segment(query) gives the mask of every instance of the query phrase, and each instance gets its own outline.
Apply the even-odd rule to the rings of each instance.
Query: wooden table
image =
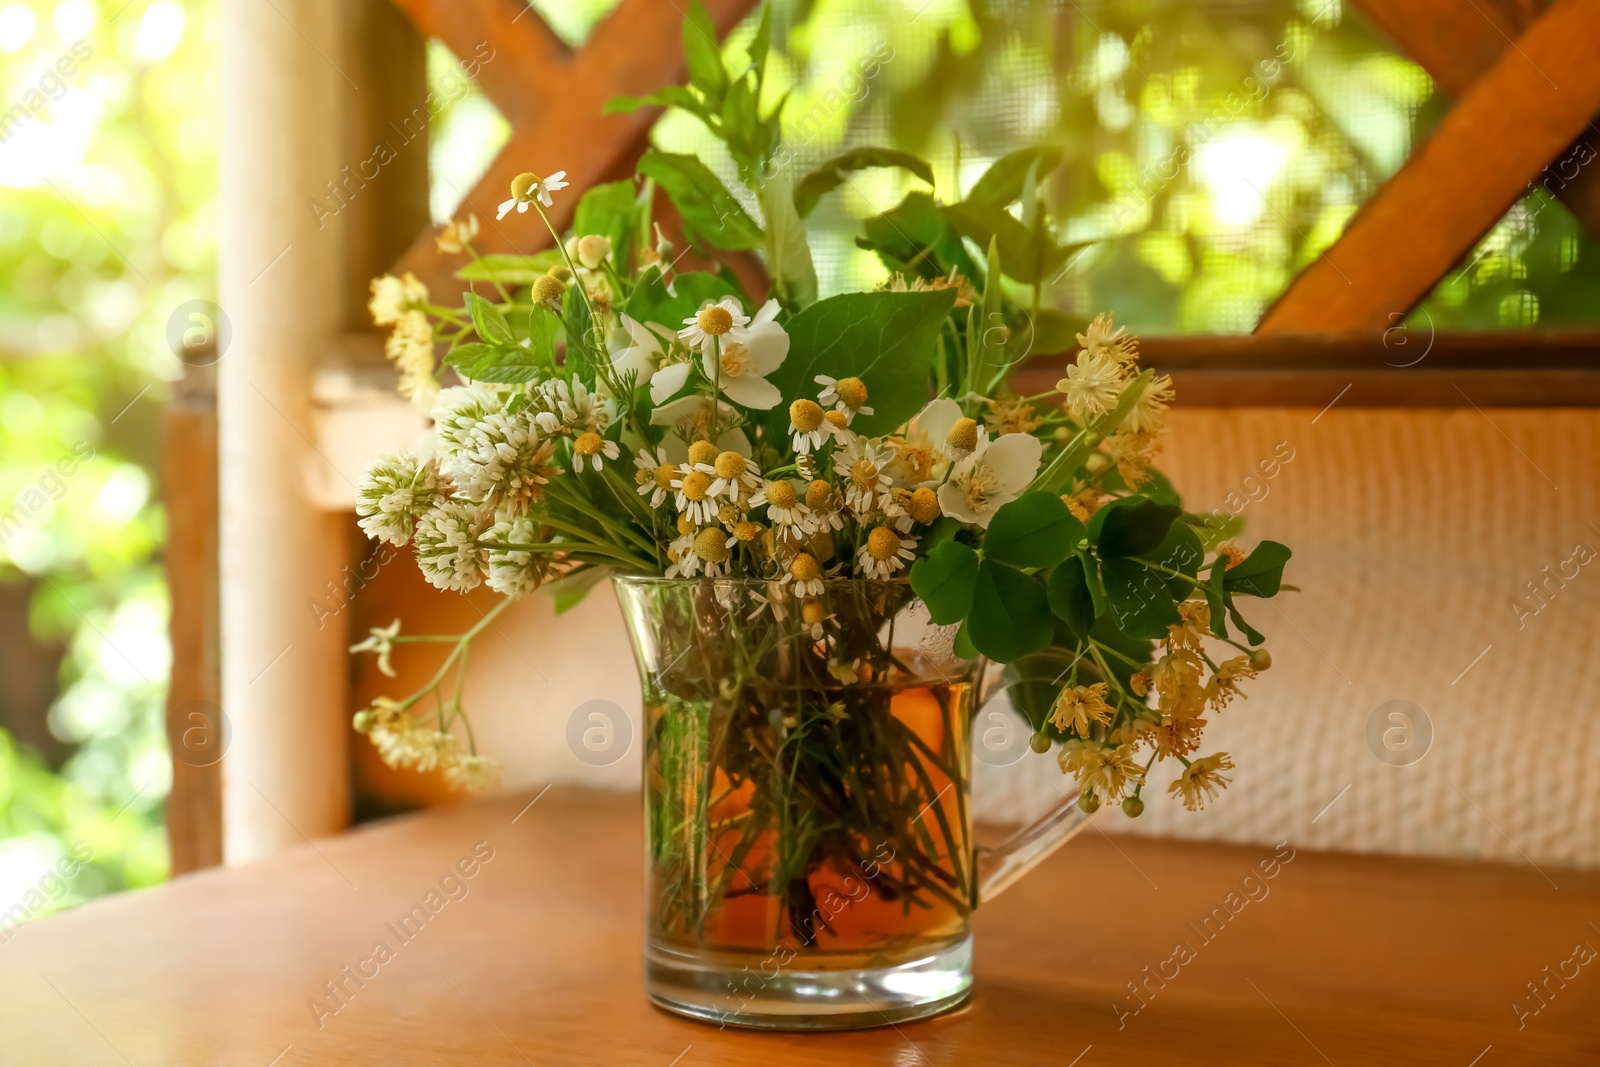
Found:
[[[803,1065],[1224,1064],[1447,1065],[1454,1067],[1600,1064],[1600,961],[1572,963],[1577,945],[1600,947],[1600,875],[1315,853],[1284,847],[1269,879],[1261,871],[1275,850],[1107,837],[1091,829],[977,917],[977,992],[964,1008],[939,1019],[843,1035],[739,1033],[683,1020],[652,1008],[639,989],[641,839],[636,798],[556,787],[540,798],[514,797],[382,823],[245,868],[201,872],[155,890],[113,897],[22,929],[0,952],[0,1064],[159,1067],[297,1067],[304,1065]],[[398,922],[415,903],[438,910],[396,937]],[[1542,983],[1548,1005],[1519,1021],[1512,1004],[1538,1008],[1528,982]],[[385,963],[373,956],[378,941],[396,947]],[[342,1003],[327,996],[327,982],[344,982]],[[359,988],[344,967],[372,974]],[[451,879],[464,858],[473,877]]]

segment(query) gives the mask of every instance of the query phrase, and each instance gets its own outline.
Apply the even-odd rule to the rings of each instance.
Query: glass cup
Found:
[[[934,1014],[964,1000],[972,984],[969,915],[1069,837],[1084,819],[1072,796],[999,848],[976,847],[972,837],[970,740],[987,664],[954,652],[955,627],[936,627],[906,581],[829,580],[801,589],[793,581],[617,577],[614,582],[634,646],[643,689],[646,894],[645,982],[650,998],[672,1011],[725,1025],[791,1029],[836,1029],[880,1025]]]

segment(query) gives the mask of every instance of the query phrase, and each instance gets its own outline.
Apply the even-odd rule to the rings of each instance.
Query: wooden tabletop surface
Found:
[[[1600,875],[1567,871],[1454,864],[1104,836],[1092,828],[975,918],[977,990],[965,1007],[938,1019],[846,1034],[806,1035],[739,1032],[683,1020],[651,1007],[639,988],[641,848],[637,798],[555,787],[539,798],[511,797],[374,825],[249,867],[199,873],[154,890],[120,895],[23,928],[0,949],[0,1064],[159,1067],[301,1067],[308,1065],[600,1065],[704,1067],[715,1065],[969,1065],[1302,1064],[1482,1066],[1600,1064]],[[405,941],[393,925],[417,903],[437,910]],[[357,987],[345,967],[377,973]],[[343,982],[349,993],[334,1001],[324,984]]]

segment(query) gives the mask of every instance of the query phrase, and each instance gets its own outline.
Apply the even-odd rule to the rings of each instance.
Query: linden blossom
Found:
[[[343,965],[336,977],[324,982],[321,995],[309,997],[306,1003],[319,1030],[352,1003],[357,993],[381,974],[381,968],[396,958],[400,949],[412,942],[451,903],[459,903],[470,895],[470,883],[495,856],[495,849],[486,841],[481,841],[440,876],[435,887],[430,887],[419,901],[397,919],[383,925],[395,944],[384,938],[375,942],[370,952],[351,965]]]

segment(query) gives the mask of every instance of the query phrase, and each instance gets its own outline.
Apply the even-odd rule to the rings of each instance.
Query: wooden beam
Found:
[[[1407,336],[1358,333],[1337,334],[1153,337],[1141,341],[1141,365],[1172,375],[1179,404],[1185,407],[1322,407],[1338,396],[1340,406],[1446,408],[1463,407],[1600,406],[1600,331],[1510,331],[1432,334],[1423,328]],[[1012,377],[1012,387],[1024,396],[1048,391],[1064,373],[1068,355],[1055,355],[1032,359]]]
[[[1393,178],[1386,182],[1354,217],[1336,243],[1307,267],[1268,311],[1257,328],[1263,333],[1310,332],[1368,329],[1412,308],[1504,213],[1547,162],[1574,141],[1600,107],[1600,0],[1559,0],[1486,73]]]
[[[476,212],[485,223],[480,245],[485,252],[533,251],[551,243],[537,214],[513,214],[498,222],[494,214],[516,173],[530,170],[543,174],[565,169],[574,191],[629,175],[659,111],[647,110],[628,115],[601,115],[604,104],[616,95],[641,95],[684,76],[685,66],[679,43],[683,16],[679,5],[653,0],[624,0],[577,53],[562,58],[549,48],[528,57],[515,50],[484,65],[478,79],[487,96],[514,122],[511,140],[475,187],[465,195],[464,209]],[[520,0],[454,0],[394,0],[415,17],[424,33],[450,33],[462,48],[467,38],[486,39],[498,50],[511,8],[523,8],[516,25],[539,20]],[[452,270],[435,249],[432,228],[421,232],[393,269],[411,270],[437,287],[449,285]],[[720,34],[727,32],[754,7],[755,0],[712,0],[707,4]],[[559,229],[569,222],[578,196],[558,196],[550,218]],[[467,9],[473,9],[470,33],[451,25]],[[521,41],[532,31],[510,30]]]
[[[1390,0],[1353,0],[1354,6],[1408,56],[1422,66],[1449,97],[1462,99],[1517,38],[1538,19],[1541,8],[1534,0],[1412,0],[1403,4]],[[1592,127],[1547,167],[1539,179],[1596,238],[1600,238],[1600,167],[1585,167],[1600,154],[1600,130]]]

